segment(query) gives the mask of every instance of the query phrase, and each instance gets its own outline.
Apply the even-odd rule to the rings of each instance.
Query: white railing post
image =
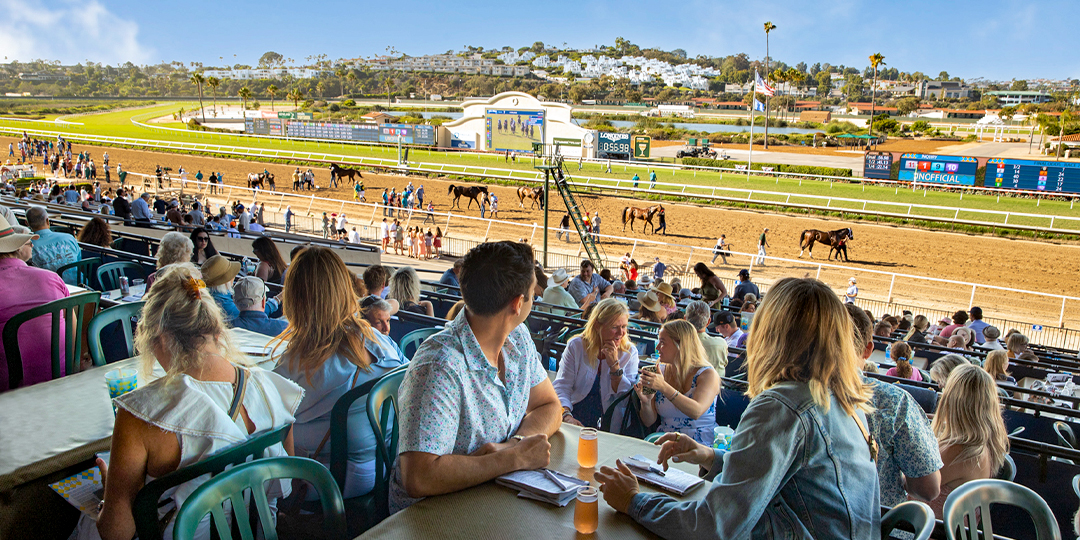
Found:
[[[492,220],[488,219],[488,224],[484,237],[484,242],[488,241],[490,231],[492,223]]]
[[[969,302],[969,308],[974,305],[974,298],[976,291],[976,287],[978,286],[973,284],[972,286],[972,290],[971,295]]]
[[[635,239],[630,253],[631,258],[633,258],[635,253],[638,242],[639,241]]]
[[[1065,307],[1066,299],[1062,297],[1062,305],[1059,316],[1059,321],[1058,326],[1062,328],[1064,328],[1063,320],[1064,316]]]
[[[893,301],[893,293],[896,276],[896,274],[892,274],[890,285],[887,298],[887,303],[891,304]]]
[[[822,264],[818,264],[817,271],[815,278],[820,280],[820,276],[822,268]]]
[[[691,247],[686,266],[687,271],[689,271],[690,267],[690,263],[692,259],[693,255],[694,248],[692,247]]]

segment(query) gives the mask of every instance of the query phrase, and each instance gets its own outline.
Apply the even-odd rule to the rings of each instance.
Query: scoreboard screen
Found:
[[[1080,192],[1080,163],[1045,161],[1034,161],[993,158],[987,161],[984,180],[984,187],[1037,191],[1060,192]]]
[[[902,181],[956,185],[974,186],[978,164],[976,158],[970,157],[917,154],[901,154],[900,165],[898,179]]]
[[[398,141],[397,136],[401,134],[401,142],[405,144],[435,145],[435,127],[428,125],[387,124],[359,124],[290,120],[287,124],[288,136],[300,138],[310,138],[353,141],[375,143],[379,142],[394,143]],[[258,129],[257,123],[253,128]]]
[[[893,156],[891,152],[867,152],[864,157],[864,168],[863,175],[865,178],[882,179],[887,180],[891,178],[891,171],[893,160]]]
[[[624,155],[628,158],[631,151],[631,138],[629,134],[606,132],[599,132],[597,139],[597,150],[598,154],[601,158],[608,157],[615,157],[618,155]]]

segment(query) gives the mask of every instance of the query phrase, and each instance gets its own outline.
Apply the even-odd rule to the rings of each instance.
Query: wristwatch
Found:
[[[610,375],[614,377],[622,377],[624,374],[624,369],[620,367],[618,370],[610,371]]]

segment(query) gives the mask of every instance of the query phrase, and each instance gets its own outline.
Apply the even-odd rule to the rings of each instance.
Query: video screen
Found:
[[[544,143],[544,111],[507,110],[487,109],[486,114],[486,134],[488,150],[528,152],[532,153],[532,143]]]
[[[1080,164],[1068,162],[1015,160],[1011,159],[992,158],[987,162],[984,185],[988,187],[1037,191],[1072,192],[1080,192]]]
[[[902,154],[898,179],[902,181],[973,186],[975,182],[975,175],[978,168],[977,159],[970,157],[933,155],[918,154]]]

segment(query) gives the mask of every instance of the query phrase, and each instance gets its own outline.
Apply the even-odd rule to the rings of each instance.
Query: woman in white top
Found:
[[[629,314],[626,305],[613,298],[601,300],[594,308],[584,328],[583,334],[570,340],[565,348],[554,385],[563,408],[563,421],[579,426],[596,427],[603,413],[619,393],[629,391],[637,377],[638,363],[637,352],[628,337],[628,326]]]
[[[244,359],[231,340],[220,309],[206,290],[196,266],[185,262],[159,269],[155,286],[145,295],[146,305],[136,333],[136,348],[141,354],[144,375],[150,373],[156,361],[166,371],[164,376],[116,399],[117,412],[111,444],[111,467],[98,460],[105,489],[103,505],[95,526],[89,518],[80,522],[78,537],[129,540],[136,535],[132,504],[139,490],[149,481],[199,461],[208,456],[246,441],[253,435],[292,423],[303,394],[301,388],[282,376],[254,367],[243,367]],[[180,485],[169,495],[177,508],[206,479],[202,477]],[[282,456],[293,452],[291,433],[283,443],[270,447],[264,457]],[[268,485],[267,496],[272,502],[288,493],[288,484],[274,481]],[[209,519],[201,524],[195,538],[209,538]],[[164,538],[173,536],[167,527]],[[234,400],[240,404],[229,412]]]
[[[643,372],[641,380],[635,387],[641,402],[640,418],[647,427],[653,424],[660,418],[659,432],[680,432],[703,444],[712,444],[715,424],[715,401],[720,389],[720,376],[709,363],[695,326],[682,319],[666,322],[658,334],[659,372]],[[645,393],[646,388],[654,390],[651,396]]]

